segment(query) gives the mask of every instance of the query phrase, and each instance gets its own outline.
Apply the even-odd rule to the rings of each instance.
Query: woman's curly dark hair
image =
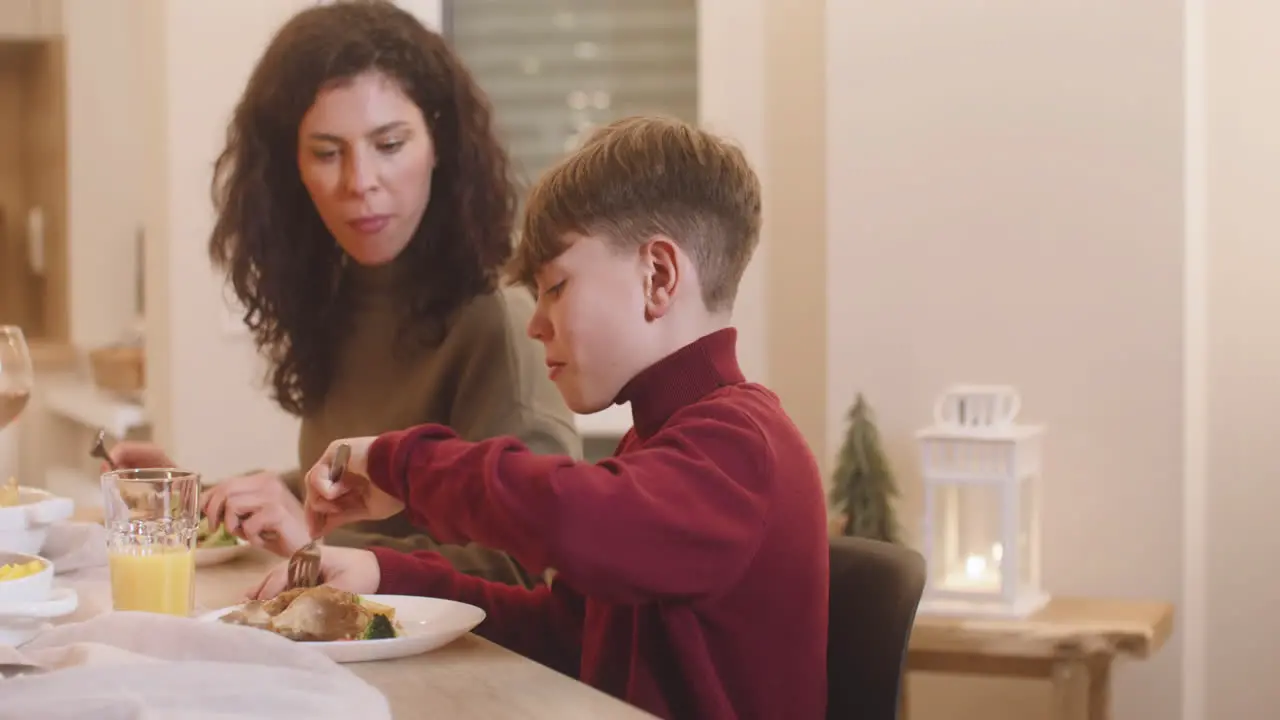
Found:
[[[213,192],[217,218],[209,244],[210,257],[227,275],[259,350],[270,362],[270,380],[277,403],[290,414],[303,415],[317,408],[329,388],[335,360],[335,339],[347,312],[342,296],[343,253],[324,225],[302,182],[297,161],[298,129],[320,90],[368,71],[379,71],[396,80],[424,114],[437,154],[429,203],[420,226],[398,261],[409,264],[414,281],[405,291],[407,311],[404,321],[404,339],[438,336],[444,320],[462,304],[495,288],[501,268],[511,254],[516,197],[507,155],[495,136],[489,102],[445,40],[407,12],[384,0],[350,0],[307,9],[294,16],[278,31],[255,68],[230,123],[225,146],[214,167]]]

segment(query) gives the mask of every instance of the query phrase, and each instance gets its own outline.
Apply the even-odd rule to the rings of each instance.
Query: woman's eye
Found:
[[[331,149],[314,149],[312,152],[314,158],[323,161],[332,160],[338,156],[338,151]]]
[[[391,154],[400,150],[404,146],[404,141],[400,140],[395,141],[379,143],[377,147],[379,151],[385,154]]]

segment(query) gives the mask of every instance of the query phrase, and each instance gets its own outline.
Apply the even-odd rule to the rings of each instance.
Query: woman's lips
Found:
[[[348,225],[357,232],[368,235],[373,235],[378,233],[385,229],[391,220],[391,216],[387,215],[372,215],[358,218],[348,221]]]

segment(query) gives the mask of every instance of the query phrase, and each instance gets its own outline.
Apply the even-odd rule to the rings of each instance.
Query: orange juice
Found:
[[[139,547],[112,548],[109,553],[109,562],[114,610],[123,611],[141,611],[186,616],[192,612],[194,600],[194,550],[182,547]]]

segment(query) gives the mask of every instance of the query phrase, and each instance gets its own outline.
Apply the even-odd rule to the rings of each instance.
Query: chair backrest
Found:
[[[893,720],[897,719],[910,633],[925,584],[925,563],[920,554],[906,547],[862,538],[838,537],[831,539],[828,650],[828,703],[827,720]]]

